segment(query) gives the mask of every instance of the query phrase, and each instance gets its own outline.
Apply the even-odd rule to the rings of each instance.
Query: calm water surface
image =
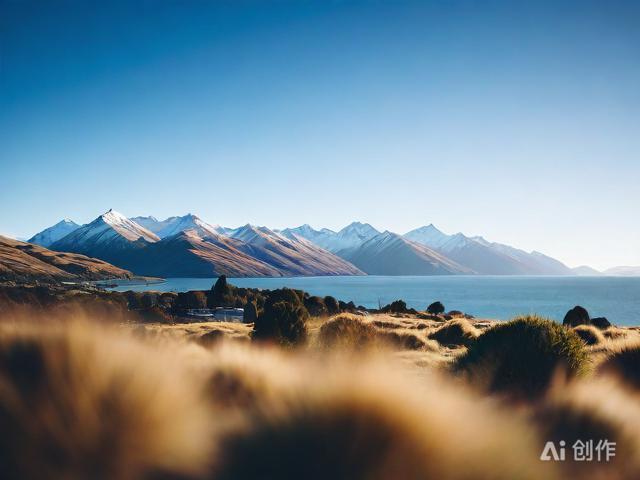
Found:
[[[507,319],[519,314],[536,313],[561,321],[568,309],[578,304],[587,308],[592,317],[604,316],[614,323],[621,325],[640,325],[640,277],[572,277],[436,276],[362,276],[356,277],[237,278],[228,281],[236,286],[271,289],[285,287],[301,289],[318,296],[331,295],[343,301],[353,300],[355,304],[374,308],[397,299],[404,299],[410,307],[422,309],[435,300],[441,300],[448,310],[461,310],[477,317]],[[216,278],[172,278],[161,284],[150,285],[120,286],[117,291],[133,290],[180,291],[210,289]]]

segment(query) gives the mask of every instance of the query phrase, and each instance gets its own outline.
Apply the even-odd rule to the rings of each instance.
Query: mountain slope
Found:
[[[244,243],[240,248],[246,254],[272,265],[286,275],[298,276],[303,275],[359,275],[364,273],[345,260],[301,237],[291,233],[287,236],[273,231],[265,227],[256,227],[248,224],[227,233],[231,237]]]
[[[128,260],[147,245],[159,241],[159,237],[153,233],[115,211],[110,210],[90,223],[77,229],[51,245],[54,250],[78,253],[101,259],[124,268],[128,264]]]
[[[131,272],[119,268],[97,259],[70,253],[56,252],[37,245],[11,239],[4,237],[0,237],[0,280],[6,281],[29,282],[37,281],[44,282],[91,280],[96,280],[114,278],[128,278],[132,276]]]
[[[531,253],[502,244],[488,241],[481,237],[468,237],[461,233],[450,235],[445,234],[432,225],[421,227],[405,234],[404,237],[434,249],[459,264],[469,268],[480,274],[491,275],[570,275],[574,273],[567,266],[557,260],[535,251]]]
[[[79,228],[81,226],[68,219],[64,219],[58,223],[36,234],[27,241],[47,248],[57,241]]]
[[[359,246],[342,252],[346,259],[368,274],[375,275],[435,275],[470,274],[474,272],[454,262],[426,246],[408,240],[397,234],[386,231],[363,243]]]
[[[148,245],[136,255],[125,260],[130,268],[137,273],[143,275],[166,277],[212,277],[224,274],[233,277],[260,276],[281,276],[281,272],[276,268],[244,253],[237,247],[245,245],[240,242],[219,235],[202,239],[193,229],[168,237]]]
[[[432,224],[426,226],[420,227],[405,234],[404,237],[410,240],[435,249],[442,247],[450,238],[450,236],[445,234]]]

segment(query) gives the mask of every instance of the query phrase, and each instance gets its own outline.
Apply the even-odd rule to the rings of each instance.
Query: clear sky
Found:
[[[248,222],[278,228],[308,223],[316,227],[339,228],[356,219],[400,233],[432,222],[448,233],[462,232],[553,255],[570,265],[589,264],[599,268],[640,263],[640,9],[638,2],[446,1],[431,2],[373,1],[215,1],[43,2],[0,0],[0,232],[25,238],[67,216],[83,224],[111,207],[129,216],[152,214],[160,218],[192,211],[211,223],[234,226]]]

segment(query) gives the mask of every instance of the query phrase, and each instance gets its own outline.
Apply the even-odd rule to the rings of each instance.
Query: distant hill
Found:
[[[640,276],[640,266],[619,266],[608,269],[603,272],[604,275],[621,276]]]
[[[5,281],[30,282],[50,282],[65,281],[98,280],[114,278],[129,278],[133,275],[129,271],[119,268],[100,260],[82,255],[70,253],[56,252],[34,244],[19,241],[0,236],[0,280]]]
[[[596,276],[603,275],[603,273],[591,267],[587,266],[581,266],[573,268],[572,267],[572,271],[575,275],[582,276]]]

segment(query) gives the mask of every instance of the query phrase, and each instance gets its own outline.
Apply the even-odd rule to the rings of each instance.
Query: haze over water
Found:
[[[576,305],[583,305],[593,317],[605,316],[616,325],[638,325],[640,318],[640,277],[546,277],[462,276],[354,276],[348,277],[243,278],[228,279],[231,284],[242,287],[273,289],[283,287],[300,289],[319,296],[331,295],[340,300],[349,301],[370,308],[376,308],[397,299],[405,300],[408,306],[422,310],[433,301],[441,300],[448,310],[460,310],[480,318],[488,318],[506,320],[520,314],[536,313],[561,322],[569,309]],[[118,291],[134,290],[181,291],[210,289],[216,278],[172,278],[161,284],[117,287]]]

